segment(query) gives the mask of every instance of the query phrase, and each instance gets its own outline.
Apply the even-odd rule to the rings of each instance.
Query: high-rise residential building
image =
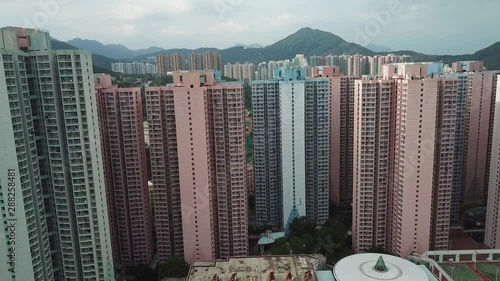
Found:
[[[91,56],[88,52],[79,50],[51,51],[49,34],[38,30],[8,27],[0,29],[0,96],[2,108],[0,115],[1,139],[0,153],[3,157],[0,163],[2,187],[0,194],[3,226],[0,231],[2,236],[9,238],[0,245],[0,252],[9,255],[8,261],[0,263],[0,280],[114,280],[114,276],[108,219],[104,176]]]
[[[485,199],[488,189],[489,169],[491,154],[491,134],[493,124],[494,108],[493,106],[495,98],[497,76],[500,72],[496,71],[484,71],[471,73],[468,100],[468,108],[466,120],[466,141],[464,154],[465,154],[462,184],[462,199],[466,201],[481,201]]]
[[[454,73],[450,74],[447,74],[446,77],[456,77],[458,80],[458,86],[456,102],[456,117],[454,153],[453,182],[451,206],[451,224],[454,225],[460,224],[459,223],[461,196],[462,183],[463,175],[462,176],[465,155],[464,154],[466,135],[466,125],[469,85],[469,73]]]
[[[227,63],[229,64],[224,65],[224,76],[242,81],[244,80],[249,81],[255,80],[254,79],[254,65],[251,63],[246,62],[248,63],[241,64],[239,63],[233,64]]]
[[[282,190],[281,163],[281,136],[280,97],[279,82],[272,80],[261,80],[252,82],[252,97],[254,148],[254,178],[256,209],[256,221],[257,225],[282,226],[282,207],[283,203]]]
[[[454,77],[458,79],[458,88],[455,136],[455,150],[451,219],[452,224],[458,224],[461,200],[472,201],[480,201],[485,198],[488,182],[489,163],[488,158],[490,153],[493,115],[491,104],[495,91],[496,76],[499,72],[491,71],[483,71],[482,62],[460,62],[453,65],[459,71],[443,74],[442,64],[428,63],[424,64],[414,63],[399,63],[384,65],[382,69],[383,74],[387,76],[393,74],[397,76],[406,75],[418,75],[421,71],[425,74],[438,73],[447,77]]]
[[[182,54],[176,53],[174,54],[162,54],[158,55],[156,59],[157,65],[157,73],[162,76],[166,75],[170,72],[184,70],[184,59]]]
[[[101,134],[106,192],[108,200],[108,210],[113,248],[114,262],[117,268],[149,264],[154,254],[152,219],[148,186],[147,163],[144,136],[141,88],[120,88],[111,85],[111,77],[107,75],[99,75],[96,82],[97,100],[97,108],[99,115],[100,130]]]
[[[269,62],[267,66],[267,74],[268,78],[266,79],[262,79],[260,80],[265,80],[272,79],[274,74],[274,68],[275,70],[278,66],[276,61],[269,61]]]
[[[257,65],[255,73],[255,80],[268,80],[269,78],[268,67],[268,63],[264,62],[262,62]]]
[[[322,224],[328,219],[329,175],[329,82],[328,78],[306,79],[305,70],[301,68],[282,68],[275,70],[275,80],[261,81],[253,81],[252,86],[252,103],[254,123],[254,172],[256,200],[256,219],[258,225],[278,225],[286,229],[293,219],[304,215],[318,224]]]
[[[451,203],[453,187],[453,172],[455,157],[455,131],[457,115],[458,78],[445,78],[427,73],[435,68],[440,69],[438,64],[412,64],[410,65],[397,65],[392,73],[398,73],[399,77],[370,80],[366,79],[356,81],[355,124],[354,180],[353,219],[353,246],[356,251],[362,251],[373,246],[384,246],[394,254],[405,257],[412,251],[422,252],[432,249],[447,249],[450,223]]]
[[[311,56],[309,59],[311,66],[340,66],[340,73],[359,78],[363,75],[372,75],[376,76],[381,74],[383,64],[409,62],[412,57],[405,55],[399,55],[389,54],[384,56],[371,56],[373,57],[357,55],[328,55],[323,57],[319,56]]]
[[[156,74],[157,72],[157,65],[147,62],[134,62],[128,63],[119,62],[115,63],[111,63],[112,71],[115,72],[127,74]]]
[[[247,179],[247,189],[248,191],[253,193],[254,191],[254,178],[253,167],[253,163],[247,163],[246,169],[247,173],[246,175]]]
[[[390,205],[392,210],[389,216],[391,224],[389,239],[390,243],[390,251],[394,254],[405,257],[413,251],[422,252],[429,250],[447,250],[449,241],[450,219],[453,179],[454,153],[456,116],[456,100],[458,89],[458,80],[454,78],[435,78],[429,77],[421,79],[405,79],[397,81],[397,97],[395,103],[394,157],[392,159],[394,166],[391,170],[393,175]]]
[[[190,70],[193,71],[207,70],[208,71],[223,71],[222,64],[222,59],[220,54],[212,52],[202,53],[194,53],[194,52],[190,54]]]
[[[330,99],[329,104],[330,120],[329,124],[330,128],[330,170],[329,174],[330,190],[330,200],[337,204],[352,202],[353,160],[354,105],[354,86],[355,78],[340,74],[340,68],[337,66],[333,67],[312,67],[312,77],[315,78],[321,77],[330,79]]]
[[[203,61],[204,69],[202,70],[218,71],[222,71],[222,61],[220,53],[208,52],[203,54]]]
[[[487,211],[485,237],[485,243],[489,248],[494,249],[500,248],[500,75],[497,75],[497,81],[494,108],[494,119],[492,138],[491,154],[489,178],[489,184],[487,204]]]
[[[314,55],[309,58],[309,64],[311,67],[326,66],[326,57]]]
[[[173,84],[166,87],[156,87],[146,88],[147,107],[150,132],[152,173],[155,190],[155,211],[159,257],[162,261],[172,255],[183,256],[187,262],[206,261],[233,256],[244,256],[248,254],[248,224],[246,178],[244,111],[243,86],[239,83],[220,83],[220,72],[174,72],[173,77]]]
[[[357,252],[361,252],[373,246],[387,247],[387,239],[389,204],[388,204],[390,193],[389,188],[390,184],[391,146],[390,138],[392,134],[393,102],[396,90],[395,80],[356,80],[355,85],[354,111],[353,162],[354,167],[353,176],[353,225],[352,229],[353,249]]]
[[[458,61],[460,62],[456,62],[452,63],[452,71],[456,73],[463,72],[474,72],[481,71],[484,69],[484,65],[482,61]]]
[[[199,53],[194,53],[194,52],[190,54],[189,63],[189,69],[192,71],[200,70],[204,70],[204,63],[203,54]]]
[[[146,146],[147,147],[149,147],[150,143],[149,136],[149,125],[147,121],[145,121],[143,122],[144,134],[144,138]]]
[[[298,54],[294,57],[296,58],[293,58],[292,63],[293,66],[303,68],[307,68],[309,65],[307,60],[304,56],[303,54]]]

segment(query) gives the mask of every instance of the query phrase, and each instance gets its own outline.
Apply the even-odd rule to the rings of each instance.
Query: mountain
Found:
[[[161,53],[171,54],[180,53],[184,56],[184,60],[188,61],[192,52],[202,53],[210,51],[221,53],[223,63],[248,62],[256,64],[271,60],[291,59],[297,54],[304,54],[307,58],[312,55],[344,54],[383,55],[390,53],[411,55],[414,62],[426,61],[441,61],[448,64],[454,61],[465,60],[483,60],[487,69],[500,69],[500,41],[473,54],[467,54],[455,56],[449,55],[429,55],[407,50],[376,52],[357,44],[347,42],[340,37],[328,32],[304,27],[295,33],[271,45],[261,48],[249,48],[249,46],[243,45],[221,50],[216,48],[180,49],[171,49],[165,50],[155,47],[133,51],[121,45],[104,45],[97,41],[91,40],[74,39],[69,42],[77,43],[78,46],[55,40],[51,41],[54,49],[83,49],[91,51],[93,55],[94,66],[102,69],[111,70],[111,63],[117,60],[106,56],[104,51],[115,49],[113,57],[121,57],[128,51],[140,54],[131,58],[128,52],[129,60],[143,60]],[[120,51],[122,55],[118,55]]]
[[[94,68],[94,72],[107,72],[111,71],[111,63],[115,62],[117,61],[108,57],[93,53],[92,54],[92,59]],[[65,42],[57,40],[58,39],[51,38],[51,43],[53,51],[54,50],[76,50],[80,48],[78,48]]]
[[[473,54],[453,55],[429,55],[407,50],[392,52],[390,53],[401,55],[405,54],[412,56],[412,61],[418,62],[429,61],[440,61],[446,64],[450,64],[457,61],[470,61],[472,60],[483,61],[486,68],[492,70],[500,70],[500,41],[490,46],[478,51]],[[380,55],[387,54],[387,52],[379,53]]]
[[[338,36],[331,33],[306,27],[301,29],[295,33],[273,44],[262,49],[263,54],[270,60],[274,60],[289,59],[295,57],[296,54],[303,54],[307,57],[314,55],[326,55],[331,54],[335,55],[346,54],[354,54],[375,55],[376,53],[366,48],[354,43],[349,43]]]
[[[132,50],[122,45],[116,44],[111,44],[105,45],[95,40],[90,40],[84,39],[76,38],[65,42],[80,49],[88,50],[93,53],[108,57],[116,60],[131,59],[137,56],[150,54],[161,51],[164,49],[157,47],[153,46],[146,49]]]
[[[366,47],[371,50],[375,52],[391,52],[394,51],[389,48],[384,46],[383,46],[370,43]]]
[[[473,59],[483,61],[488,69],[495,69],[500,70],[500,41],[499,41],[490,46],[475,53],[472,56]]]
[[[263,48],[263,46],[259,44],[255,43],[249,45],[241,44],[237,44],[233,47],[244,47],[245,49],[250,48],[259,48],[257,49]]]
[[[271,45],[261,48],[250,48],[242,45],[222,50],[211,48],[206,48],[212,51],[221,53],[223,64],[238,62],[250,62],[256,64],[265,61],[274,60],[291,59],[297,54],[303,54],[307,57],[314,55],[343,54],[354,54],[375,55],[376,53],[364,47],[354,43],[347,42],[338,36],[331,33],[306,27],[301,29],[295,33]],[[173,49],[158,52],[153,54],[143,55],[135,57],[136,60],[142,60],[149,56],[156,55],[160,53],[173,53],[178,52],[183,54],[186,61],[190,52],[202,52],[204,49],[197,49],[193,50],[185,49]]]
[[[247,44],[246,48],[263,48],[263,46],[259,44],[255,43],[252,44],[248,45]]]

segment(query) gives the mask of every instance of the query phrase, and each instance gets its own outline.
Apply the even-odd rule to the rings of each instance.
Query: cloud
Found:
[[[391,0],[326,1],[322,0],[171,0],[63,0],[0,0],[0,26],[21,26],[26,23],[23,18],[33,22],[33,15],[45,12],[39,3],[61,2],[60,11],[49,18],[43,28],[51,31],[51,35],[62,40],[69,40],[77,37],[98,40],[104,43],[113,43],[122,44],[130,48],[145,48],[154,45],[166,48],[175,47],[195,48],[200,46],[225,47],[233,46],[237,43],[269,45],[306,26],[332,32],[351,42],[355,28],[364,28],[367,22],[373,20],[373,14],[385,8]],[[420,52],[428,52],[441,51],[445,48],[456,53],[472,53],[494,41],[500,40],[496,27],[500,24],[496,14],[500,5],[500,1],[496,0],[412,0],[398,0],[406,7],[403,12],[392,17],[391,23],[372,42],[395,49],[413,49]],[[446,25],[458,29],[463,36],[448,36],[444,44],[435,44],[436,38],[442,38]],[[467,20],[454,20],[458,15],[467,15]],[[215,4],[228,8],[221,14]]]
[[[282,14],[275,17],[272,17],[270,20],[270,24],[276,27],[284,26],[297,23],[297,21],[298,17],[288,13],[286,14]]]
[[[117,25],[119,26],[114,27],[115,31],[116,32],[120,33],[126,36],[133,36],[138,34],[139,33],[139,29],[136,25],[125,23],[121,24]]]
[[[241,32],[249,29],[248,28],[248,27],[244,25],[236,23],[232,20],[227,20],[229,21],[220,22],[209,26],[208,29],[211,32],[232,33],[237,32]]]
[[[186,31],[181,29],[174,26],[167,26],[169,27],[162,28],[159,33],[163,35],[182,35],[186,34]]]

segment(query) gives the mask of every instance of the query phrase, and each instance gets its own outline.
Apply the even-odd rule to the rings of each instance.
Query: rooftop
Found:
[[[416,265],[409,261],[395,256],[371,253],[367,253],[349,256],[343,259],[336,264],[334,270],[334,274],[337,281],[378,281],[382,280],[403,281],[427,281],[429,280],[425,272]]]
[[[280,238],[282,238],[285,236],[285,232],[274,232],[268,231],[265,233],[261,234],[261,237],[258,242],[259,245],[266,245],[274,243],[274,242]]]
[[[496,249],[479,249],[475,250],[449,251],[430,251],[423,254],[420,262],[432,270],[435,276],[442,276],[450,281],[459,281],[461,280],[476,281],[499,280],[496,278],[500,277],[500,250]]]
[[[227,260],[211,262],[196,262],[192,265],[186,281],[205,281],[209,280],[216,281],[228,281],[232,280],[245,281],[259,281],[274,280],[278,281],[293,280],[300,280],[323,281],[323,279],[318,279],[316,272],[324,265],[324,257],[320,256],[300,255],[295,255],[291,256],[274,256],[252,257],[231,258]],[[327,272],[323,272],[319,276],[325,276],[326,281],[331,281]],[[304,279],[307,275],[308,279]]]

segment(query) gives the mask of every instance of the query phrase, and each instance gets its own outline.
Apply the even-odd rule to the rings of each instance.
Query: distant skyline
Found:
[[[123,0],[89,1],[63,0],[3,0],[0,4],[0,26],[38,27],[50,31],[53,37],[65,41],[75,38],[91,39],[106,44],[121,44],[131,49],[138,49],[156,46],[167,49],[180,48],[214,47],[224,49],[240,44],[256,43],[266,46],[275,43],[305,26],[330,32],[349,42],[380,45],[393,50],[411,50],[428,54],[469,54],[487,47],[500,40],[500,36],[496,28],[500,22],[497,13],[500,7],[500,1],[494,0],[385,0],[381,1],[367,0],[345,1],[295,0],[282,1],[248,0],[149,0],[141,1]],[[373,35],[360,40],[359,32]]]

